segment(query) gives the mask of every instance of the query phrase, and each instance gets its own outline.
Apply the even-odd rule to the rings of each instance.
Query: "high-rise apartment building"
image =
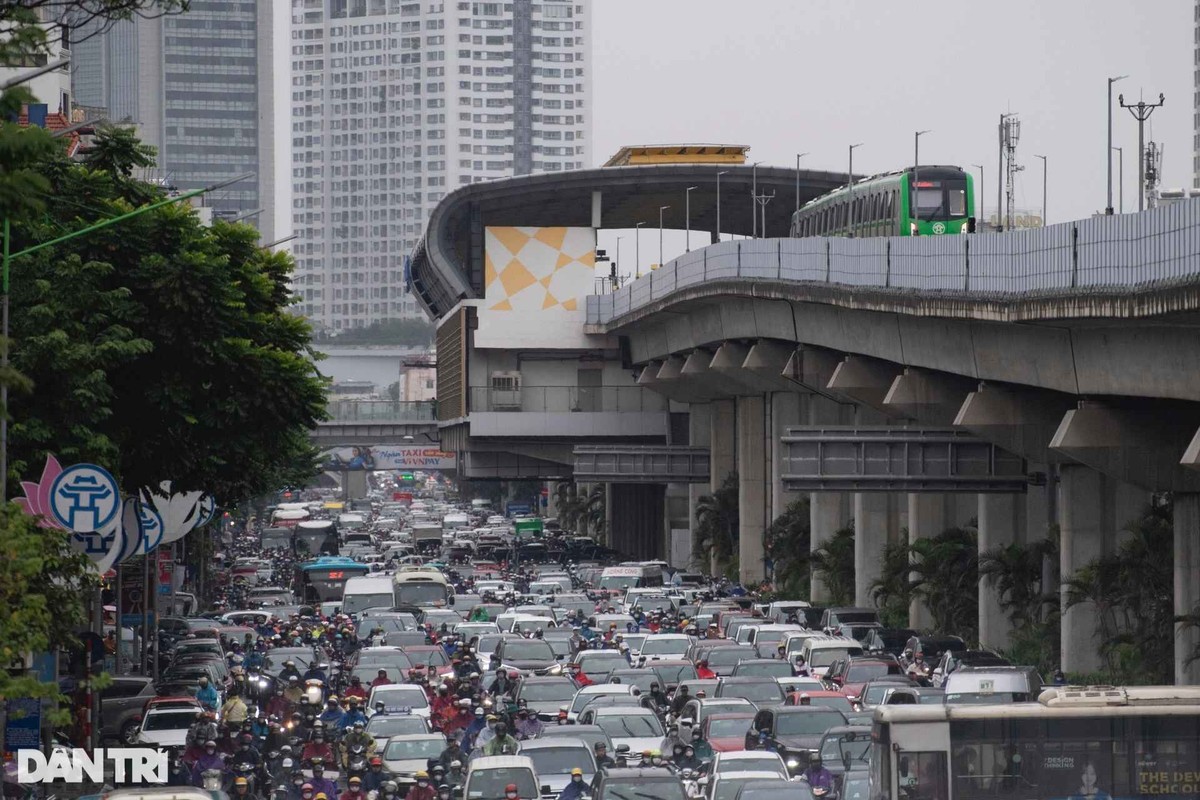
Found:
[[[582,168],[591,162],[590,0],[509,0],[505,2],[386,0],[292,0],[292,74],[293,228],[299,236],[292,249],[298,264],[294,284],[301,311],[319,328],[331,332],[419,314],[415,300],[405,293],[404,260],[420,237],[428,215],[445,194],[458,186],[513,175]]]
[[[273,36],[277,25],[287,25],[286,7],[271,0],[191,0],[187,12],[115,23],[101,34],[84,29],[73,46],[72,77],[77,104],[106,110],[109,121],[136,123],[142,140],[158,148],[161,179],[182,190],[199,188],[252,172],[255,176],[205,196],[205,204],[214,208],[214,215],[231,219],[240,218],[259,227],[266,242],[279,238],[275,215],[276,143]]]

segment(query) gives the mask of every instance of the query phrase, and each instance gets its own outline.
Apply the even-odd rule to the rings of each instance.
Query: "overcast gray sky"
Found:
[[[1018,179],[1017,205],[1037,211],[1041,204],[1041,153],[1049,158],[1049,222],[1088,216],[1105,205],[1106,76],[1131,75],[1114,88],[1135,101],[1143,88],[1148,101],[1165,92],[1167,105],[1155,112],[1146,134],[1165,145],[1163,188],[1191,185],[1192,135],[1193,2],[1186,0],[920,0],[904,3],[881,0],[594,0],[594,158],[598,166],[623,144],[713,142],[750,145],[752,161],[793,166],[797,152],[810,152],[804,163],[813,168],[845,170],[848,144],[863,142],[855,154],[855,172],[882,172],[911,164],[914,130],[931,129],[921,140],[922,163],[984,164],[985,210],[995,209],[998,115],[1005,111],[1018,111],[1023,127],[1018,159],[1027,169]],[[1125,208],[1136,208],[1137,126],[1128,111],[1114,109],[1114,145],[1125,147]]]

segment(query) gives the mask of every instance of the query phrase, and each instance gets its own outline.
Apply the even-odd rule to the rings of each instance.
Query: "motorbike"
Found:
[[[361,779],[365,774],[367,770],[367,755],[365,746],[361,744],[355,744],[348,749],[347,756],[347,778],[358,776]]]
[[[248,794],[253,796],[256,792],[257,772],[257,767],[251,764],[243,762],[235,763],[230,769],[227,782],[226,791],[232,794],[232,790],[234,781],[239,778],[246,778],[248,785]]]

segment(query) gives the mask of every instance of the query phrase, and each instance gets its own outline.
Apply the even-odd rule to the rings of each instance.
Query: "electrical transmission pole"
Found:
[[[1139,211],[1145,210],[1146,191],[1144,125],[1155,109],[1164,105],[1165,97],[1161,92],[1157,103],[1147,103],[1142,100],[1135,104],[1126,104],[1123,99],[1123,95],[1119,95],[1118,100],[1121,107],[1129,110],[1138,123],[1139,147],[1138,145],[1139,161]]]

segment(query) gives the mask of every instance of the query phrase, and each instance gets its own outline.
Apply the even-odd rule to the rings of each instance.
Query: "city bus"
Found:
[[[870,800],[1055,800],[1062,798],[1101,800],[1136,798],[1179,798],[1200,796],[1200,687],[1057,687],[1044,690],[1036,702],[987,705],[884,705],[875,710],[870,757]]]
[[[443,573],[435,568],[415,566],[407,566],[399,569],[393,577],[394,607],[429,605],[442,607],[449,604],[454,591]]]
[[[347,557],[335,556],[325,556],[299,565],[296,569],[295,581],[297,598],[303,603],[312,604],[341,600],[348,580],[353,577],[364,576],[370,571],[370,567]]]

